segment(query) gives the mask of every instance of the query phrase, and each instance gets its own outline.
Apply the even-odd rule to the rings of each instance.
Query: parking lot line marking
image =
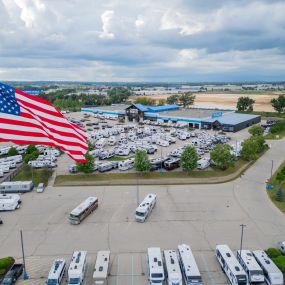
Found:
[[[203,254],[200,254],[201,258],[203,262],[207,272],[209,273],[210,271],[207,263]],[[209,278],[212,285],[216,285],[215,284],[213,280],[213,278]]]

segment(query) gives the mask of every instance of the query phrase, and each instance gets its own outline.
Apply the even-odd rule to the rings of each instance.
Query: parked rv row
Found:
[[[17,163],[18,164],[22,162],[22,155],[14,155],[16,156],[12,156],[1,158],[0,159],[0,177],[3,177],[5,173],[6,174],[9,173],[9,172],[17,167]]]
[[[67,271],[67,285],[78,285],[82,284],[86,277],[87,267],[87,251],[74,251]],[[98,285],[106,285],[108,276],[110,259],[110,251],[98,251],[97,256],[93,272],[93,284]],[[62,281],[66,271],[66,263],[65,259],[58,258],[54,261],[50,270],[46,283],[48,285],[60,285]]]
[[[36,160],[32,160],[28,162],[28,165],[34,168],[40,168],[49,167],[53,168],[57,166],[56,162],[58,157],[60,156],[60,151],[57,149],[51,148],[45,149],[47,148],[40,148],[40,153],[41,153]]]

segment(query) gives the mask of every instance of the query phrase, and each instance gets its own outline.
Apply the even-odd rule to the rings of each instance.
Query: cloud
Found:
[[[139,1],[99,0],[95,1],[89,0],[0,0],[0,59],[1,65],[0,80],[60,80],[116,81],[125,80],[162,81],[221,80],[219,81],[249,79],[260,80],[285,78],[285,19],[284,15],[285,2],[281,0],[201,0],[151,0]]]
[[[103,39],[112,39],[116,36],[111,32],[111,23],[114,13],[115,12],[111,10],[107,10],[101,15],[102,25],[102,29],[103,31],[101,32],[99,37]]]

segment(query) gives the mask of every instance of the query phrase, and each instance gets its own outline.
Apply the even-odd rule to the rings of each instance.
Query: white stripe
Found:
[[[58,112],[54,107],[47,104],[41,103],[31,99],[18,93],[15,93],[16,100],[17,99],[19,99],[26,102],[30,103],[34,105],[36,105],[44,109],[45,109],[56,112],[58,113]]]
[[[36,137],[26,136],[28,137],[19,135],[13,135],[13,137],[11,137],[11,134],[6,134],[0,133],[0,138],[1,138],[13,141],[16,140],[22,140],[34,142],[37,141],[48,142],[53,143],[53,141],[52,141],[47,137],[41,137],[40,139]]]

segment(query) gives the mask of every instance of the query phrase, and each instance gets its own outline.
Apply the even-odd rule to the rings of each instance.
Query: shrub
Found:
[[[273,261],[280,270],[284,273],[285,273],[285,256],[279,255],[281,256],[275,257],[277,258],[272,258]]]
[[[19,154],[16,148],[15,147],[11,147],[8,152],[8,156],[14,156]]]
[[[191,146],[187,146],[183,152],[181,156],[181,165],[183,170],[189,172],[193,170],[197,167],[198,156],[195,148]]]
[[[279,249],[273,248],[268,248],[266,251],[267,255],[271,258],[275,258],[282,255],[281,251]]]
[[[13,257],[7,257],[0,259],[0,275],[4,275],[7,271],[13,264],[15,261]]]
[[[151,164],[149,160],[148,156],[145,150],[137,150],[135,154],[135,159],[134,166],[136,170],[136,171],[141,172],[149,172],[151,168]]]
[[[273,134],[277,134],[283,131],[284,129],[285,131],[285,120],[280,120],[277,122],[271,127],[270,132]]]

